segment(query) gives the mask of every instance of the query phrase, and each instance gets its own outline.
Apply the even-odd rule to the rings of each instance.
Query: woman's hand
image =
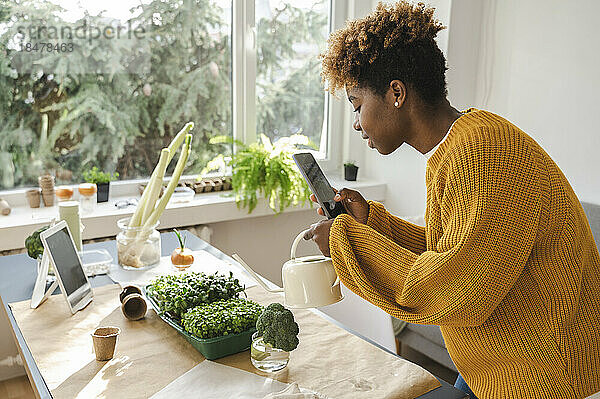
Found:
[[[306,240],[312,239],[317,245],[324,256],[328,257],[330,256],[329,241],[329,236],[331,227],[335,219],[331,219],[329,220],[323,220],[317,223],[311,225],[310,229],[306,232],[303,238]]]
[[[365,224],[367,223],[369,212],[369,205],[362,195],[357,191],[346,188],[344,188],[338,192],[335,188],[336,195],[333,199],[337,202],[342,202],[347,213],[351,215],[354,219],[360,223]],[[324,216],[323,210],[320,206],[317,211],[318,215]],[[318,202],[314,194],[311,194],[310,199],[314,202]]]

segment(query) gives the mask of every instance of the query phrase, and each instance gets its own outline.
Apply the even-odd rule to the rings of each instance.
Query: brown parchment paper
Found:
[[[40,371],[55,398],[146,398],[152,395],[205,359],[181,336],[159,318],[153,310],[149,310],[144,320],[130,322],[121,313],[119,299],[120,287],[116,284],[94,289],[94,299],[88,307],[72,316],[62,295],[53,295],[37,309],[30,309],[30,300],[11,304],[12,311]],[[424,369],[403,359],[391,355],[336,326],[308,310],[292,310],[300,328],[300,346],[290,354],[290,362],[284,371],[271,377],[285,383],[296,382],[301,386],[335,398],[414,398],[440,386],[439,382]],[[114,358],[107,362],[96,362],[92,349],[91,331],[99,326],[118,326],[121,330]],[[252,366],[248,350],[216,361],[222,364],[266,376]],[[247,289],[248,297],[264,305],[274,302],[282,302],[283,297],[264,291],[260,286]]]

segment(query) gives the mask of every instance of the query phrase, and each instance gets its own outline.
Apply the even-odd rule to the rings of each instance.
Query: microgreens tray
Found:
[[[241,333],[237,334],[231,334],[223,336],[205,339],[199,338],[189,333],[174,319],[167,314],[160,311],[160,308],[152,296],[147,293],[147,286],[142,288],[144,294],[161,319],[167,323],[186,339],[189,343],[205,357],[209,360],[213,360],[240,352],[244,351],[250,348],[252,335],[256,330],[256,328],[252,328]]]

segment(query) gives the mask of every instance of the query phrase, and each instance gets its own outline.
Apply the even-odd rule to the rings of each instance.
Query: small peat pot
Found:
[[[96,357],[96,360],[101,361],[106,361],[113,358],[117,342],[118,335],[120,334],[121,330],[117,327],[107,326],[109,327],[98,327],[91,335],[93,340],[93,344]]]
[[[121,309],[126,318],[133,321],[138,320],[144,318],[147,310],[147,305],[145,300],[141,294],[141,290],[137,287],[133,286],[126,286],[122,291],[119,296],[121,304]]]

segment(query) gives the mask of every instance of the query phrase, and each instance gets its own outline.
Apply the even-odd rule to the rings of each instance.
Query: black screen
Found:
[[[315,194],[322,202],[332,201],[335,194],[332,188],[326,178],[321,169],[312,155],[308,153],[301,154],[296,154],[297,159],[307,178],[313,186],[311,188],[315,190]]]
[[[81,265],[74,246],[66,227],[45,238],[46,242],[56,266],[64,287],[67,296],[69,296],[87,282]]]
[[[325,210],[328,217],[333,218],[340,214],[345,212],[344,208],[342,204],[333,200],[335,193],[333,189],[314,158],[311,153],[298,153],[293,156],[298,166],[316,197],[324,204],[327,209]]]

